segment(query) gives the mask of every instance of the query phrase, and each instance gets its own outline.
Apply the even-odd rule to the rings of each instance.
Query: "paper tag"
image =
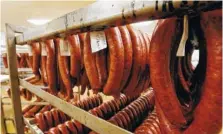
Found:
[[[7,57],[7,55],[8,54],[4,53],[3,52],[2,57]]]
[[[41,56],[47,56],[46,47],[46,46],[45,42],[41,42],[40,45],[41,43]]]
[[[70,45],[67,40],[61,39],[60,40],[60,55],[63,56],[70,56]]]
[[[90,35],[91,43],[91,47],[92,53],[97,52],[103,49],[107,48],[107,46],[106,37],[104,31],[99,31],[101,32],[91,32]]]
[[[32,46],[30,45],[28,45],[28,54],[29,56],[33,56],[32,50]]]
[[[176,56],[180,57],[181,56],[185,56],[185,47],[188,37],[188,16],[186,15],[184,15],[184,24],[182,37],[178,48]]]

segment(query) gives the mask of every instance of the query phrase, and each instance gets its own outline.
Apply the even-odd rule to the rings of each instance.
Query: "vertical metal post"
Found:
[[[3,108],[2,102],[2,98],[1,100],[1,132],[2,134],[6,134],[7,131],[6,130],[5,120]]]
[[[15,37],[15,33],[13,29],[11,28],[9,24],[6,24],[6,29],[7,47],[7,57],[9,72],[10,83],[11,95],[13,109],[14,117],[15,129],[17,134],[24,134],[24,127],[21,104],[20,94],[19,89],[19,85],[18,72],[16,62],[17,59],[16,54],[16,48]]]

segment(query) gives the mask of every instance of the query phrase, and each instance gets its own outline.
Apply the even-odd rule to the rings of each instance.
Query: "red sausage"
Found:
[[[110,61],[109,74],[108,79],[104,87],[103,92],[104,94],[109,95],[113,95],[114,97],[118,97],[120,94],[120,88],[123,74],[124,68],[124,49],[120,31],[119,31],[118,27],[114,27],[116,28],[112,28],[108,29],[105,31],[106,37],[108,44],[109,57]]]
[[[52,128],[48,131],[48,134],[61,134],[58,128],[56,127]]]
[[[127,82],[128,78],[129,78],[132,66],[133,56],[132,43],[130,35],[128,30],[126,26],[123,26],[119,27],[119,28],[121,35],[123,43],[124,49],[124,70],[121,84],[120,88],[123,89]]]
[[[50,111],[46,111],[45,110],[44,115],[46,119],[46,123],[47,122],[49,128],[53,127],[54,125],[53,117],[51,112]]]
[[[95,62],[96,58],[95,60],[96,53],[92,53],[91,51],[90,38],[90,33],[87,33],[86,37],[84,41],[84,49],[83,53],[84,57],[84,65],[86,70],[87,76],[88,76],[91,87],[96,94],[101,88],[101,87],[98,74],[96,64]]]
[[[134,30],[129,24],[127,27],[131,37],[133,53],[133,60],[131,73],[128,84],[125,88],[124,90],[124,94],[131,95],[129,96],[133,95],[133,92],[137,85],[140,78],[140,76],[142,72],[141,68],[142,62],[142,51],[140,39],[136,30]]]
[[[37,123],[39,127],[42,131],[46,131],[48,127],[44,118],[44,115],[41,113],[39,113],[35,115],[35,118]]]
[[[61,133],[62,134],[69,134],[69,131],[66,125],[65,124],[61,124],[57,126],[57,127]]]
[[[77,35],[71,35],[70,37],[69,35],[67,39],[71,47],[70,48],[71,55],[70,56],[70,75],[77,80],[79,78],[81,67],[81,56],[80,43],[79,36]]]
[[[220,87],[222,87],[222,9],[218,9],[220,10],[216,10],[202,13],[201,16],[201,21],[200,21],[204,35],[206,40],[207,52],[207,58],[206,75],[204,83],[202,90],[202,94],[200,102],[196,108],[194,113],[195,117],[194,120],[186,130],[185,132],[186,134],[195,133],[220,133],[220,132],[222,128],[222,91]]]
[[[100,50],[100,51],[96,53],[96,65],[98,73],[100,84],[101,87],[103,87],[107,80],[107,76],[108,78],[107,74],[106,59],[107,55],[106,57],[106,50]]]
[[[5,68],[8,68],[7,55],[5,53],[2,57]]]
[[[57,79],[56,75],[57,77],[56,68],[56,55],[55,46],[53,40],[47,40],[45,41],[46,45],[47,58],[46,61],[46,71],[48,83],[48,85],[52,94],[56,94],[57,90]]]
[[[77,134],[77,130],[73,123],[70,121],[66,121],[65,124],[69,130],[72,134]]]
[[[44,85],[47,85],[48,83],[46,69],[46,64],[47,56],[42,55],[42,52],[41,52],[41,74],[43,81]],[[43,46],[42,48],[43,45],[42,44],[45,42],[41,42],[41,50],[42,51],[43,51]]]
[[[158,22],[159,27],[157,28],[152,37],[150,51],[150,65],[151,81],[158,101],[160,105],[161,109],[166,109],[162,111],[166,117],[171,124],[176,125],[179,127],[185,126],[187,124],[187,120],[184,116],[184,114],[181,108],[181,105],[176,95],[175,88],[172,82],[169,69],[169,62],[170,52],[169,50],[171,46],[172,42],[172,37],[174,37],[177,31],[176,32],[177,19],[175,18],[169,18],[171,19],[166,19],[163,21]],[[164,37],[169,37],[167,38]],[[165,93],[164,91],[165,88]]]
[[[32,107],[29,111],[24,114],[24,117],[34,117],[35,114],[39,112],[38,111],[44,106],[39,105],[35,105],[37,106]]]
[[[54,109],[53,108],[50,112],[52,113],[54,124],[54,126],[56,126],[61,123],[60,119],[59,118],[59,114],[58,110]]]
[[[38,79],[40,79],[40,75],[39,70],[40,66],[41,52],[40,44],[37,42],[33,43],[32,44],[32,48],[33,58],[33,62],[32,66],[33,68],[33,72],[36,77],[36,79],[40,80]]]
[[[68,63],[68,57],[66,56],[61,56],[60,51],[60,45],[63,45],[60,43],[63,43],[61,42],[65,40],[58,38],[56,39],[56,43],[58,50],[58,63],[59,69],[61,76],[62,82],[64,83],[66,91],[66,96],[65,100],[71,100],[69,99],[73,98],[73,94],[71,82],[69,70]]]

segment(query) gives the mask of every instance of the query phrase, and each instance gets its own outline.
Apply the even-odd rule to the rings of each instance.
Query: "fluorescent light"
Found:
[[[42,25],[47,23],[51,20],[45,19],[28,19],[27,21],[32,24],[37,25]]]

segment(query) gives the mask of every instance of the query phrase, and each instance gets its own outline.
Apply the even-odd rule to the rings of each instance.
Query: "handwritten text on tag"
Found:
[[[91,47],[92,53],[97,52],[103,49],[107,48],[107,46],[106,37],[104,31],[99,31],[101,32],[91,32],[90,35],[91,43]]]
[[[28,45],[28,54],[29,56],[33,56],[32,50],[32,46],[30,45]]]
[[[41,56],[46,56],[47,55],[46,48],[46,44],[43,42],[41,42]]]
[[[70,45],[66,40],[62,39],[60,39],[60,55],[63,56],[70,56]]]

